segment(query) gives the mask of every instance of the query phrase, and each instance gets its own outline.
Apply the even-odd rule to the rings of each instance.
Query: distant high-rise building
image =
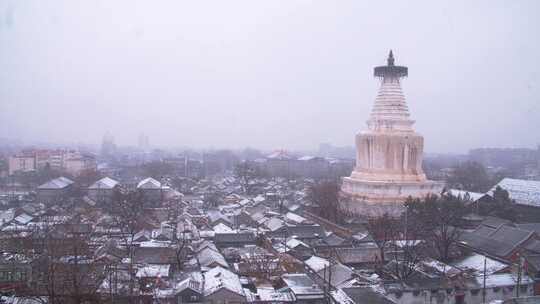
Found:
[[[113,157],[116,153],[116,145],[114,141],[114,138],[110,133],[106,133],[103,138],[101,148],[101,157],[107,159]]]
[[[148,151],[150,147],[149,138],[146,134],[142,133],[141,133],[138,138],[138,148],[144,151]]]

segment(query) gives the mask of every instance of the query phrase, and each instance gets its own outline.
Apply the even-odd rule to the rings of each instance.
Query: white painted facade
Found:
[[[437,182],[427,180],[422,168],[423,149],[424,145],[423,136],[417,133],[413,128],[414,120],[411,119],[400,82],[400,75],[384,75],[369,119],[367,123],[368,129],[356,135],[356,147],[357,151],[356,164],[351,176],[343,178],[342,192],[346,197],[346,207],[354,212],[371,215],[379,215],[386,212],[395,215],[401,214],[402,204],[409,196],[416,197],[424,197],[431,193],[439,194],[443,185]],[[389,57],[389,67],[393,67],[393,57]]]

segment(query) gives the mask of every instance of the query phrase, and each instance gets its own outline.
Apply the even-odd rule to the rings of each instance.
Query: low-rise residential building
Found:
[[[68,196],[70,190],[72,189],[73,181],[65,177],[58,177],[47,182],[41,185],[37,189],[37,197],[40,202],[49,203],[53,202],[56,200],[60,200]]]
[[[119,183],[115,180],[108,177],[104,177],[90,185],[87,190],[88,192],[88,196],[93,200],[97,202],[109,202],[112,198],[114,189],[119,186]]]

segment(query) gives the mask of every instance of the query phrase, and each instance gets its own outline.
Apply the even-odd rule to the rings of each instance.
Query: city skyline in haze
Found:
[[[354,135],[365,128],[380,82],[373,77],[373,67],[384,64],[389,50],[393,49],[397,65],[409,66],[409,76],[402,85],[416,130],[424,136],[426,153],[463,153],[475,147],[536,147],[540,142],[540,105],[539,98],[540,42],[540,3],[533,1],[508,2],[498,1],[435,3],[427,1],[388,4],[354,1],[339,2],[293,1],[250,2],[246,1],[200,3],[180,2],[96,1],[88,2],[58,1],[5,1],[0,2],[0,137],[35,142],[100,144],[107,131],[114,136],[117,144],[136,146],[139,134],[145,133],[154,147],[238,148],[313,150],[326,141],[335,146],[354,146]]]

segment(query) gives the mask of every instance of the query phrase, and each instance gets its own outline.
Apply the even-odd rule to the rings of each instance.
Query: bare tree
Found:
[[[90,226],[82,223],[78,217],[65,221],[59,222],[45,216],[41,220],[39,225],[34,226],[33,230],[29,232],[20,253],[28,259],[32,268],[31,275],[28,279],[28,289],[18,296],[29,298],[46,303],[98,303],[97,290],[105,275],[103,267],[95,261],[89,247],[91,233]]]
[[[251,193],[252,183],[256,178],[260,176],[260,173],[255,164],[249,161],[243,161],[239,163],[234,167],[234,173],[235,177],[239,179],[240,182],[245,193]]]
[[[405,204],[409,227],[416,227],[421,234],[438,255],[438,259],[444,262],[448,262],[451,257],[451,251],[453,247],[458,241],[462,231],[459,226],[463,217],[467,211],[463,199],[446,194],[439,196],[431,195],[423,199],[408,199]]]
[[[381,263],[385,263],[385,250],[387,246],[391,241],[395,240],[398,236],[398,227],[399,221],[386,213],[379,217],[369,217],[367,224],[367,228],[371,235],[374,241],[377,245],[379,247]]]
[[[401,240],[395,240],[390,243],[388,247],[390,247],[390,262],[387,268],[391,274],[400,280],[405,280],[415,273],[418,264],[422,258],[421,252],[418,241],[413,239],[405,239]]]
[[[454,188],[458,188],[463,189],[468,191],[479,192],[483,192],[487,191],[492,184],[492,182],[489,177],[485,168],[482,164],[472,161],[469,161],[456,165],[452,173],[447,180],[447,184]]]
[[[127,192],[117,188],[113,194],[112,207],[112,215],[115,227],[119,229],[123,244],[127,250],[129,259],[128,268],[128,272],[130,277],[128,287],[128,297],[130,301],[132,301],[136,285],[134,259],[135,248],[134,241],[136,233],[140,231],[141,226],[140,223],[144,213],[143,205],[144,197],[140,191],[129,191]]]
[[[330,181],[324,181],[313,185],[309,188],[308,195],[309,200],[314,203],[317,207],[317,211],[320,216],[334,222],[339,222],[340,216],[342,213],[342,209],[339,202],[339,187],[337,183]]]
[[[281,274],[280,259],[270,254],[261,252],[252,252],[248,258],[243,260],[246,267],[246,274],[260,279],[264,279]]]

